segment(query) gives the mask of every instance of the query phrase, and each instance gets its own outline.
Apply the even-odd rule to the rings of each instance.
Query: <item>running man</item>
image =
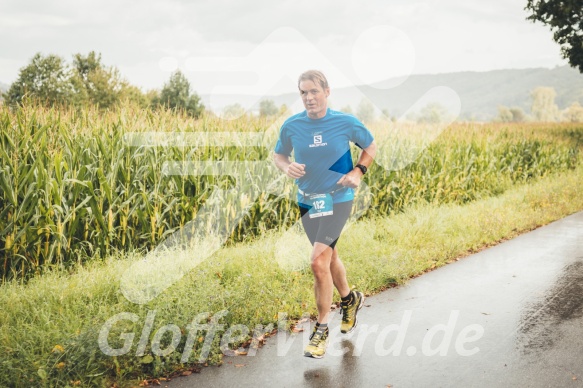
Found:
[[[341,333],[350,333],[357,324],[356,315],[363,304],[364,296],[362,292],[350,289],[347,281],[345,268],[339,257],[336,245],[342,230],[351,212],[355,188],[359,186],[362,177],[370,166],[376,153],[376,146],[369,130],[354,116],[329,109],[326,101],[331,92],[326,78],[321,71],[309,70],[300,75],[297,85],[306,110],[287,119],[282,126],[274,155],[274,164],[289,177],[295,179],[298,186],[297,198],[304,229],[313,247],[311,255],[311,266],[314,277],[315,296],[318,312],[317,322],[310,337],[310,342],[303,353],[307,357],[322,358],[325,353],[329,335],[328,320],[335,286],[341,297],[342,316]],[[363,150],[354,168],[350,150],[350,141]],[[294,162],[290,158],[293,149]]]

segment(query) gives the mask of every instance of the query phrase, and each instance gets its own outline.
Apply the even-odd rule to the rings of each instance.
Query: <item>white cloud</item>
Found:
[[[74,24],[74,20],[60,16],[54,15],[44,15],[32,13],[19,13],[21,14],[5,15],[0,15],[0,24],[5,28],[26,28],[43,26],[41,27],[59,27]]]
[[[230,73],[222,71],[237,62],[214,67],[212,71],[192,71],[187,74],[194,88],[200,93],[208,93],[223,85],[232,85],[235,91],[246,85],[265,91],[268,80],[282,79],[282,74],[297,73],[311,67],[331,69],[330,82],[338,87],[353,83],[393,77],[413,66],[412,73],[431,73],[518,67],[548,67],[565,63],[547,27],[527,21],[522,0],[494,0],[487,3],[477,0],[462,2],[452,0],[396,1],[371,0],[364,2],[333,0],[318,1],[304,0],[269,1],[201,0],[195,2],[183,0],[134,0],[121,2],[110,0],[76,2],[72,0],[46,1],[4,0],[0,10],[0,35],[11,38],[0,41],[0,81],[10,83],[16,78],[19,71],[36,52],[59,54],[69,61],[74,53],[101,52],[104,63],[117,66],[129,81],[145,88],[161,87],[169,76],[169,69],[177,67],[183,69],[213,57],[247,58],[246,68]],[[380,39],[373,45],[362,44],[362,34],[374,27],[400,29],[412,46],[400,45],[392,46],[391,41]],[[295,86],[275,82],[278,86],[276,92],[293,91]],[[353,62],[353,53],[376,63],[367,65],[365,60]],[[260,47],[267,38],[271,46]],[[278,31],[296,31],[289,34],[277,34]],[[370,45],[370,54],[362,50]]]

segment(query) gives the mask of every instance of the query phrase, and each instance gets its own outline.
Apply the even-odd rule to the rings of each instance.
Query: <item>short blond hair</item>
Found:
[[[330,87],[329,86],[328,82],[325,76],[321,71],[317,70],[309,70],[304,72],[299,76],[298,81],[298,88],[299,90],[300,83],[303,81],[309,80],[315,83],[319,83],[323,90],[325,90]]]

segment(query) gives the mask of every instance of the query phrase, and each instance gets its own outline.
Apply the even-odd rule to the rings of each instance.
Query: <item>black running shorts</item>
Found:
[[[308,210],[310,209],[300,206],[301,220],[305,231],[312,245],[318,242],[328,245],[333,249],[350,215],[352,209],[353,201],[351,200],[346,202],[334,203],[333,206],[333,215],[315,218],[309,218]]]

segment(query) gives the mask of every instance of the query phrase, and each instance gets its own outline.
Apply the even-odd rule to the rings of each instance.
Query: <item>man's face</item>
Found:
[[[326,114],[327,106],[327,98],[329,95],[329,88],[323,89],[319,83],[315,83],[310,80],[305,80],[300,82],[299,87],[302,100],[305,108],[309,117],[313,119],[323,118]]]

